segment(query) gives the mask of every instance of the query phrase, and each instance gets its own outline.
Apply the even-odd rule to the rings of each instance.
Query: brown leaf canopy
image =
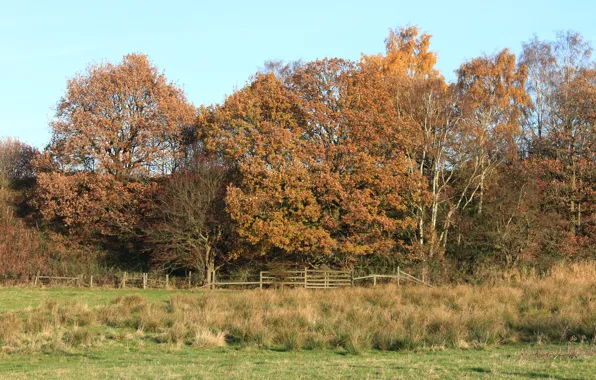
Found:
[[[175,167],[181,131],[193,123],[195,115],[194,107],[187,102],[183,91],[167,81],[164,75],[158,72],[145,55],[133,54],[124,57],[119,65],[109,63],[89,66],[85,74],[80,74],[69,80],[66,94],[57,105],[56,118],[51,124],[52,140],[49,149],[57,163],[65,170],[105,173],[120,177],[172,172]]]
[[[284,84],[272,74],[260,75],[248,86],[229,97],[223,106],[215,110],[206,124],[209,146],[220,152],[237,167],[242,180],[229,188],[227,198],[228,210],[238,225],[239,234],[252,244],[267,250],[274,248],[290,253],[321,254],[336,254],[333,260],[347,260],[351,257],[375,252],[387,254],[399,247],[399,234],[411,225],[411,220],[405,215],[406,203],[404,196],[406,189],[417,184],[416,176],[411,171],[412,164],[404,154],[412,139],[410,125],[399,118],[386,84],[377,70],[367,70],[355,63],[338,59],[313,62],[299,67]]]
[[[0,181],[12,181],[21,180],[33,177],[34,175],[33,161],[39,154],[38,150],[16,139],[10,138],[0,138]]]

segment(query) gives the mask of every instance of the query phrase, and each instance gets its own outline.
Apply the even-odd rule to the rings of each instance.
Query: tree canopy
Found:
[[[116,252],[128,262],[174,271],[191,270],[204,276],[207,283],[215,266],[231,271],[246,263],[262,266],[279,262],[291,265],[354,268],[409,266],[445,275],[447,267],[461,279],[522,265],[546,267],[556,261],[596,257],[595,169],[596,69],[590,44],[576,32],[561,32],[553,42],[534,38],[523,44],[519,60],[508,48],[463,62],[450,83],[436,67],[437,55],[431,48],[432,36],[412,26],[389,30],[384,53],[364,55],[357,61],[328,57],[309,62],[269,61],[220,104],[193,106],[178,85],[171,83],[143,54],[129,54],[118,63],[98,63],[68,80],[65,95],[59,100],[51,127],[52,139],[42,154],[15,140],[0,140],[1,191],[28,177],[16,210],[35,227],[85,247],[98,246],[110,256]]]

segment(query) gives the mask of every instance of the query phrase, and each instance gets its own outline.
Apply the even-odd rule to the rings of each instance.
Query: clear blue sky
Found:
[[[173,81],[181,85],[194,105],[220,102],[237,87],[243,86],[248,78],[268,59],[307,60],[328,57],[358,59],[361,53],[371,54],[382,52],[389,28],[412,24],[433,35],[432,48],[439,53],[438,67],[448,79],[453,78],[453,72],[464,60],[507,47],[518,54],[522,41],[528,40],[535,32],[540,38],[553,39],[555,31],[571,29],[579,32],[589,41],[596,42],[596,1],[590,0],[520,0],[486,1],[482,0],[382,1],[324,1],[256,1],[122,1],[54,1],[0,0],[0,136],[13,136],[40,148],[49,141],[48,121],[52,118],[54,106],[64,93],[67,78],[85,69],[88,63],[102,60],[119,61],[123,55],[133,52],[145,53]]]

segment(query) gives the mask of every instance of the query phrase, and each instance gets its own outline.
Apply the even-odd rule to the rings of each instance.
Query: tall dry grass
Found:
[[[147,341],[201,347],[236,344],[256,346],[264,348],[282,347],[287,350],[320,349],[342,347],[355,354],[371,349],[388,350],[453,347],[480,347],[518,342],[547,342],[554,343],[574,341],[594,342],[596,338],[596,264],[577,264],[556,268],[547,279],[528,275],[494,285],[472,286],[463,285],[437,288],[384,286],[375,288],[353,288],[329,290],[311,290],[297,289],[249,291],[235,293],[207,292],[172,296],[168,303],[147,303],[139,294],[117,298],[111,304],[90,308],[85,305],[48,303],[37,308],[0,314],[0,350],[59,350],[74,346],[91,346],[114,340]]]

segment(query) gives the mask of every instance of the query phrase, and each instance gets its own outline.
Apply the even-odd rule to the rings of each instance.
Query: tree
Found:
[[[33,161],[39,152],[35,148],[30,146],[15,139],[9,138],[0,138],[0,188],[4,188],[10,183],[15,181],[28,179],[34,177]]]
[[[34,202],[44,219],[57,230],[85,239],[110,236],[124,241],[126,236],[131,237],[138,234],[139,224],[149,207],[148,200],[154,190],[155,183],[148,183],[137,181],[122,182],[107,174],[81,172],[69,174],[52,172],[48,173],[38,173]]]
[[[85,237],[119,237],[119,241],[128,241],[124,237],[138,239],[139,224],[148,208],[148,199],[155,186],[154,177],[175,171],[179,159],[184,153],[181,147],[185,130],[194,122],[195,110],[186,100],[182,90],[167,81],[164,75],[155,68],[144,55],[132,54],[124,57],[119,65],[108,63],[89,66],[85,74],[79,74],[68,81],[66,93],[58,103],[55,120],[51,121],[52,139],[45,153],[38,161],[39,172],[35,202],[43,216],[60,230],[78,233]]]
[[[519,65],[525,66],[528,73],[528,79],[526,83],[526,90],[532,101],[532,106],[526,110],[525,125],[532,136],[537,136],[537,141],[532,141],[528,144],[533,148],[534,143],[540,144],[544,135],[548,132],[551,114],[550,110],[552,106],[555,85],[554,76],[554,66],[556,61],[551,43],[541,41],[536,37],[526,43],[522,43],[522,53],[520,57]]]
[[[237,172],[237,179],[228,187],[226,198],[227,208],[239,236],[263,254],[270,253],[272,248],[292,253],[310,253],[334,244],[320,224],[320,208],[310,187],[308,170],[304,161],[305,149],[304,116],[297,96],[290,91],[272,74],[258,74],[252,83],[228,97],[225,103],[206,117],[204,127],[207,132],[207,145],[210,150],[221,155],[225,163]]]
[[[110,63],[90,65],[85,74],[79,74],[68,81],[66,95],[58,102],[55,120],[51,122],[52,138],[48,150],[63,171],[82,171],[109,174],[119,178],[145,176],[172,172],[175,168],[182,129],[193,123],[195,115],[194,107],[186,101],[183,91],[172,83],[168,83],[163,73],[159,73],[145,55],[131,54],[124,57],[121,63],[116,65]]]
[[[301,60],[287,62],[282,60],[266,60],[260,72],[262,74],[266,74],[270,73],[274,74],[277,78],[281,80],[282,82],[288,80],[303,63]]]
[[[229,187],[226,199],[229,211],[239,235],[264,252],[281,251],[301,261],[349,266],[362,255],[394,255],[407,250],[407,243],[404,239],[405,230],[412,227],[412,220],[407,215],[407,192],[419,182],[411,170],[412,166],[404,152],[412,140],[412,129],[398,117],[385,83],[378,70],[364,68],[356,63],[338,59],[312,62],[299,67],[284,84],[272,74],[260,75],[248,86],[229,97],[223,106],[215,110],[208,121],[209,144],[239,171],[239,180]]]
[[[448,86],[442,78],[428,78],[430,79],[411,80],[409,85],[400,91],[399,109],[412,120],[418,133],[414,148],[408,153],[416,163],[416,170],[424,181],[423,190],[413,189],[421,192],[413,206],[417,221],[417,227],[415,241],[421,254],[429,259],[441,258],[445,248],[447,232],[444,220],[448,215],[445,211],[453,196],[452,191],[457,172],[464,160],[463,151],[459,149],[457,141],[462,132],[461,113],[459,108],[460,100],[454,86]]]
[[[407,230],[413,227],[414,220],[407,214],[410,190],[420,190],[420,178],[412,171],[414,164],[405,153],[412,149],[416,137],[415,130],[407,118],[401,116],[393,101],[390,81],[386,81],[382,71],[367,63],[357,64],[339,59],[328,59],[307,64],[297,71],[292,81],[292,86],[302,99],[307,121],[305,128],[307,139],[309,167],[316,197],[321,208],[323,224],[335,242],[336,248],[332,251],[339,262],[344,265],[349,265],[358,257],[375,254],[386,257],[392,257],[409,251],[409,244],[405,235]]]
[[[362,64],[376,66],[387,77],[402,79],[407,77],[415,79],[431,78],[439,76],[438,72],[435,68],[437,57],[435,52],[429,51],[431,35],[424,33],[420,34],[420,30],[415,26],[409,26],[391,30],[385,42],[385,46],[386,50],[385,55],[362,55]]]
[[[532,140],[531,145],[539,148],[532,157],[533,161],[532,165],[543,168],[535,170],[544,176],[541,180],[551,184],[544,193],[545,198],[553,202],[548,206],[555,209],[566,218],[571,241],[586,234],[583,221],[591,221],[586,215],[586,209],[590,208],[591,187],[593,171],[594,133],[593,109],[594,105],[594,63],[591,59],[592,48],[578,32],[558,32],[556,41],[541,41],[536,38],[524,46],[523,58],[531,73],[528,91],[532,96],[534,112],[527,122],[532,129],[534,120],[538,123],[538,136]]]
[[[364,66],[380,71],[383,81],[388,82],[389,91],[394,102],[394,107],[404,123],[409,123],[416,132],[410,135],[412,143],[406,153],[410,159],[416,163],[415,168],[419,177],[424,183],[417,187],[412,187],[410,198],[416,220],[415,236],[410,239],[416,244],[416,251],[420,254],[423,261],[441,253],[438,244],[437,227],[440,205],[443,201],[442,194],[451,177],[443,172],[451,167],[448,162],[449,143],[454,127],[456,118],[453,93],[434,66],[436,62],[436,54],[430,50],[430,35],[420,33],[417,27],[410,26],[391,31],[386,41],[386,55],[363,56],[362,61]]]
[[[596,144],[596,119],[593,112],[596,107],[596,69],[583,69],[576,73],[575,78],[563,86],[556,95],[558,107],[554,110],[558,120],[548,137],[547,142],[551,155],[535,160],[537,165],[542,166],[543,180],[549,181],[550,185],[543,194],[550,200],[549,206],[558,211],[567,221],[566,225],[569,232],[569,241],[577,241],[578,247],[584,245],[581,241],[587,239],[593,243],[595,225],[594,216],[594,204],[596,193],[594,178],[596,174],[596,162],[595,158]]]
[[[207,158],[195,156],[194,161],[165,179],[155,194],[153,208],[153,222],[147,227],[147,235],[152,247],[152,261],[170,270],[191,269],[203,277],[206,284],[211,284],[216,260],[222,257],[218,245],[227,232],[228,219],[225,209],[225,192],[227,172],[226,168]]]
[[[581,35],[569,31],[565,33],[559,33],[555,45],[555,52],[557,60],[556,76],[559,84],[556,90],[553,126],[550,145],[554,147],[555,161],[560,161],[565,165],[566,183],[568,188],[567,197],[569,208],[569,227],[571,234],[575,236],[581,227],[581,193],[580,186],[584,170],[582,163],[593,152],[594,124],[590,121],[589,111],[590,107],[585,107],[586,99],[589,105],[591,89],[594,85],[593,67],[594,63],[590,62],[592,50],[591,46],[583,40]],[[587,98],[583,99],[584,94]]]
[[[476,58],[462,65],[458,71],[458,87],[461,93],[466,133],[460,134],[461,146],[468,156],[472,178],[477,178],[471,187],[472,194],[478,193],[478,201],[477,210],[481,215],[483,206],[483,197],[487,177],[497,165],[508,160],[515,159],[517,152],[517,139],[520,135],[521,116],[525,107],[529,104],[530,99],[525,91],[525,83],[527,75],[524,65],[516,69],[516,56],[506,49],[492,56]]]

